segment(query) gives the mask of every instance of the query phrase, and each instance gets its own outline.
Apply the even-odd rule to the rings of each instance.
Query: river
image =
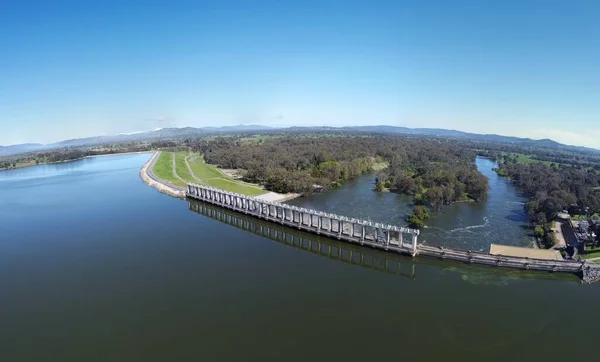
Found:
[[[497,175],[492,169],[498,165],[490,159],[477,158],[476,163],[479,171],[489,179],[490,189],[486,200],[479,203],[458,203],[443,207],[440,212],[432,213],[432,218],[426,221],[426,227],[421,234],[420,242],[453,248],[489,252],[490,243],[520,246],[530,246],[533,242],[527,216],[524,210],[525,197],[507,180]],[[373,191],[374,179],[373,175],[365,175],[349,182],[340,188],[288,202],[297,205],[359,218],[397,225],[406,225],[405,218],[412,212],[412,197],[390,193],[377,193]]]
[[[581,285],[575,276],[540,273],[529,274],[404,257],[341,244],[263,222],[270,236],[253,234],[240,228],[243,215],[223,219],[210,215],[219,209],[197,202],[182,201],[162,195],[142,183],[137,173],[149,154],[90,158],[76,162],[0,172],[0,361],[168,361],[189,360],[226,361],[389,360],[393,359],[422,360],[505,361],[510,358],[552,361],[593,360],[596,353],[589,342],[595,338],[600,319],[593,309],[600,298],[600,285]],[[422,237],[429,243],[484,249],[493,241],[525,246],[529,241],[520,203],[523,199],[510,184],[489,174],[492,189],[488,200],[480,205],[453,205],[431,219]],[[370,192],[370,177],[357,179],[340,189],[293,201],[333,212],[400,223],[409,208],[402,196]],[[479,167],[490,161],[479,159]]]

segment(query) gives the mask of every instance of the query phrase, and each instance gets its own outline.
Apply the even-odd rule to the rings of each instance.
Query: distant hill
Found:
[[[167,139],[201,136],[210,134],[244,132],[255,132],[271,130],[271,127],[256,125],[239,125],[237,126],[209,127],[197,128],[190,127],[180,128],[165,128],[152,131],[123,134],[108,136],[99,136],[67,140],[50,144],[22,144],[7,146],[0,146],[0,156],[10,156],[30,152],[41,151],[59,148],[68,147],[90,146],[116,142]]]
[[[425,135],[441,137],[459,138],[482,141],[523,145],[529,146],[550,148],[559,149],[567,151],[593,153],[600,154],[600,150],[581,146],[566,145],[549,139],[536,140],[528,138],[523,138],[493,134],[477,134],[454,130],[427,128],[412,128],[389,126],[368,126],[344,127],[341,129],[353,130],[365,132],[384,133],[394,133],[420,135]]]
[[[23,153],[34,151],[41,149],[45,147],[45,145],[33,143],[29,143],[25,144],[22,144],[6,146],[0,146],[0,156],[5,156]]]
[[[125,141],[137,141],[193,137],[214,134],[257,132],[257,133],[266,132],[305,131],[303,132],[318,131],[323,132],[332,131],[381,133],[418,135],[466,139],[489,142],[515,144],[529,146],[559,149],[567,151],[593,153],[600,154],[600,150],[585,147],[565,145],[549,139],[535,140],[527,138],[504,136],[493,134],[476,134],[454,130],[430,128],[412,128],[383,125],[371,126],[337,127],[301,127],[275,128],[259,125],[239,125],[235,126],[211,127],[196,128],[192,127],[178,128],[165,128],[153,131],[124,134],[109,136],[100,136],[68,140],[46,145],[33,143],[8,146],[0,146],[0,156],[7,156],[30,152],[66,147],[88,146]]]

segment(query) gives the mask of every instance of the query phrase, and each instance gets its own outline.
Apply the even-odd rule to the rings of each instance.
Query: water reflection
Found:
[[[415,278],[415,263],[412,259],[389,253],[384,253],[374,250],[318,236],[266,221],[234,212],[211,204],[190,200],[189,205],[190,210],[232,226],[294,248],[309,252],[329,259],[389,274],[401,276],[411,279]]]

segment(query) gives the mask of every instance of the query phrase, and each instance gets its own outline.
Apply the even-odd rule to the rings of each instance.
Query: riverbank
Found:
[[[207,164],[201,155],[187,152],[161,152],[161,154],[156,160],[156,164],[153,168],[155,175],[160,179],[179,187],[186,188],[188,184],[195,184],[207,186],[230,192],[252,197],[272,202],[281,202],[301,196],[298,194],[282,194],[269,191],[256,184],[252,184],[232,178],[221,170],[215,165]]]
[[[153,156],[144,164],[140,171],[140,176],[143,181],[149,186],[164,194],[181,199],[185,199],[186,197],[185,189],[180,188],[174,185],[170,184],[159,178],[152,171],[157,159],[160,156],[161,152],[155,152]]]
[[[105,153],[96,155],[91,155],[83,157],[71,159],[52,162],[38,162],[32,161],[25,163],[18,164],[14,167],[4,168],[0,168],[0,172],[31,167],[41,165],[46,165],[61,164],[78,161],[80,160],[98,157],[105,157],[119,155],[129,155],[150,153],[156,151],[150,150],[146,151],[124,152]]]
[[[156,189],[160,192],[176,198],[185,198],[185,191],[188,184],[200,184],[215,187],[223,190],[257,198],[258,199],[271,202],[283,202],[302,196],[299,194],[282,194],[268,191],[253,185],[222,177],[223,174],[218,170],[216,166],[206,164],[202,159],[190,161],[190,154],[163,152],[157,151],[150,159],[140,170],[140,175],[143,181],[148,185]]]

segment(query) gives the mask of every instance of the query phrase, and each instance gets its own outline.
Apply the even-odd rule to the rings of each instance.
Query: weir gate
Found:
[[[235,211],[251,215],[277,223],[312,233],[350,242],[405,254],[416,255],[419,231],[413,229],[388,225],[321,212],[280,203],[272,202],[228,192],[223,190],[192,184],[188,184],[187,196],[224,207]]]
[[[217,205],[238,212],[250,215],[311,233],[370,247],[414,256],[419,255],[468,263],[500,267],[542,271],[574,273],[580,275],[584,282],[590,283],[600,280],[600,264],[589,264],[584,261],[566,261],[534,259],[530,258],[496,255],[486,253],[448,249],[440,247],[417,244],[419,231],[414,229],[383,224],[326,213],[318,211],[241,195],[210,187],[193,184],[189,184],[186,193],[188,197]]]

